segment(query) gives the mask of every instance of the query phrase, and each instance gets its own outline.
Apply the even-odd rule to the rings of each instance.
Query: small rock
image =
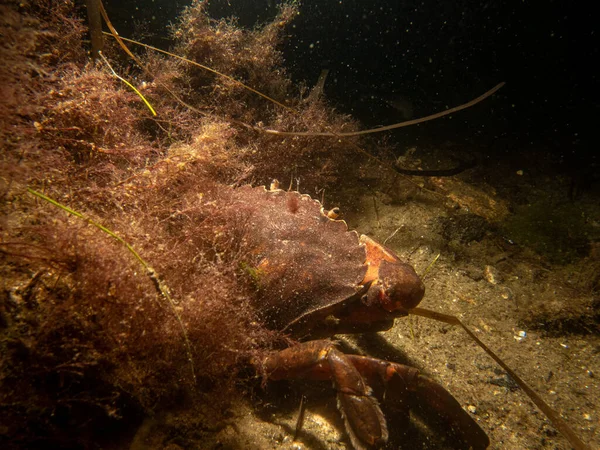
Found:
[[[494,285],[498,284],[501,280],[500,279],[500,275],[498,270],[492,266],[488,265],[486,265],[484,269],[484,277],[489,283]]]
[[[501,291],[501,297],[506,300],[512,300],[513,296],[513,294],[511,290],[507,287],[504,287]]]
[[[470,412],[472,414],[476,414],[477,412],[477,408],[473,405],[468,405],[467,408],[468,412]]]

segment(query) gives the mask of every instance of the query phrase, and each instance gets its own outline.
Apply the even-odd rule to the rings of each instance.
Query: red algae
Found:
[[[0,159],[0,193],[1,197],[0,246],[3,297],[0,305],[2,442],[4,448],[58,447],[75,448],[128,442],[144,417],[177,408],[184,426],[217,424],[245,387],[238,382],[247,361],[257,350],[275,347],[285,338],[264,328],[250,302],[254,289],[244,275],[234,241],[222,243],[209,222],[221,190],[227,185],[251,181],[264,183],[273,178],[301,178],[304,186],[323,187],[337,180],[336,163],[354,153],[352,148],[340,142],[270,136],[239,126],[239,122],[293,129],[349,129],[357,126],[350,118],[338,115],[322,101],[307,103],[287,78],[277,46],[283,31],[298,11],[285,4],[274,21],[254,31],[240,30],[232,21],[213,21],[204,14],[205,2],[197,2],[185,11],[172,33],[178,42],[175,51],[195,61],[210,61],[214,68],[289,104],[300,112],[283,109],[210,72],[151,53],[140,56],[146,68],[142,92],[159,114],[153,119],[137,95],[121,83],[101,61],[92,62],[86,54],[84,21],[76,17],[71,1],[56,5],[34,0],[26,9],[14,2],[1,6],[6,45],[2,47],[0,130],[5,145]],[[172,296],[181,324],[142,266],[123,245],[96,228],[27,193],[29,186],[105,226],[134,247],[153,267]],[[124,78],[132,74],[118,64],[117,47],[108,41],[104,52]],[[181,322],[192,346],[188,353]],[[191,376],[189,355],[198,379]]]

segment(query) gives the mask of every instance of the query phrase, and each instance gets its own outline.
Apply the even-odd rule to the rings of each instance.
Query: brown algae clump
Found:
[[[307,124],[316,128],[353,126],[348,118],[336,116],[324,103],[304,104],[285,74],[276,45],[286,24],[293,19],[295,8],[285,5],[274,22],[254,31],[241,31],[231,22],[213,21],[204,14],[205,2],[197,2],[184,13],[181,23],[174,31],[178,53],[200,61],[212,60],[217,68],[303,111],[299,114],[277,106],[210,72],[151,52],[139,57],[150,72],[143,72],[145,83],[137,88],[159,113],[154,118],[136,93],[115,77],[103,61],[89,62],[84,45],[85,28],[69,1],[51,9],[36,1],[27,9],[12,3],[1,6],[6,42],[1,51],[6,63],[0,70],[3,87],[0,133],[6,144],[0,157],[2,299],[0,304],[2,447],[56,446],[63,448],[88,447],[92,443],[129,442],[144,417],[179,408],[182,430],[194,422],[200,431],[218,425],[245,386],[237,382],[247,360],[256,350],[275,346],[281,337],[263,328],[250,302],[254,287],[249,284],[233,242],[223,244],[213,228],[202,226],[218,207],[210,196],[226,184],[300,176],[306,186],[322,186],[338,178],[335,161],[353,150],[336,141],[329,146],[310,138],[292,139],[258,134],[238,123],[305,128]],[[109,235],[26,191],[29,186],[110,230],[129,244],[157,271],[155,280],[124,245]],[[117,46],[108,40],[104,53],[118,74],[133,79],[119,59]],[[177,315],[156,288],[157,278],[169,289]],[[215,433],[199,431],[199,442]],[[185,327],[190,345],[188,352],[181,324]],[[190,358],[195,366],[196,383],[190,372]]]

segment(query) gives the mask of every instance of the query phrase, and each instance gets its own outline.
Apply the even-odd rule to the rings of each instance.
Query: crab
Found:
[[[409,420],[408,404],[415,400],[436,412],[468,446],[474,449],[483,449],[489,445],[488,436],[448,391],[415,368],[366,356],[344,354],[330,338],[335,335],[381,331],[391,328],[396,318],[406,316],[417,307],[424,295],[424,285],[412,267],[403,261],[392,251],[367,236],[349,230],[346,222],[337,219],[337,210],[326,211],[319,201],[297,192],[278,189],[276,182],[270,188],[245,186],[228,190],[223,207],[219,209],[223,227],[236,230],[236,240],[244,257],[243,267],[256,288],[254,305],[265,325],[290,336],[299,343],[279,351],[270,351],[253,358],[252,365],[269,380],[300,378],[331,381],[337,393],[338,403],[350,441],[355,449],[377,448],[388,440],[386,420],[372,389],[374,385],[383,386],[387,397],[399,398],[400,412]]]

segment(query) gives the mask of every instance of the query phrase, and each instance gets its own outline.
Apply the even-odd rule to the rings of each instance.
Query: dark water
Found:
[[[340,110],[350,113],[369,125],[393,123],[403,119],[404,113],[390,105],[396,102],[410,103],[414,117],[424,116],[468,101],[503,81],[508,83],[491,101],[462,113],[451,122],[452,133],[483,137],[490,145],[496,136],[510,136],[529,144],[546,146],[549,151],[558,153],[571,165],[586,165],[596,160],[595,127],[600,107],[593,94],[598,91],[598,74],[591,68],[598,57],[598,32],[589,5],[562,1],[534,2],[413,1],[308,0],[301,2],[301,13],[289,30],[283,49],[287,68],[295,80],[314,85],[322,68],[331,69],[325,88],[326,95]],[[115,24],[126,34],[140,30],[148,35],[148,41],[168,47],[168,24],[177,21],[178,12],[187,2],[185,1],[130,2],[108,5]],[[214,18],[237,16],[241,26],[252,27],[274,17],[278,1],[272,0],[221,0],[209,2],[209,10]],[[448,131],[449,120],[426,124],[428,135]]]

